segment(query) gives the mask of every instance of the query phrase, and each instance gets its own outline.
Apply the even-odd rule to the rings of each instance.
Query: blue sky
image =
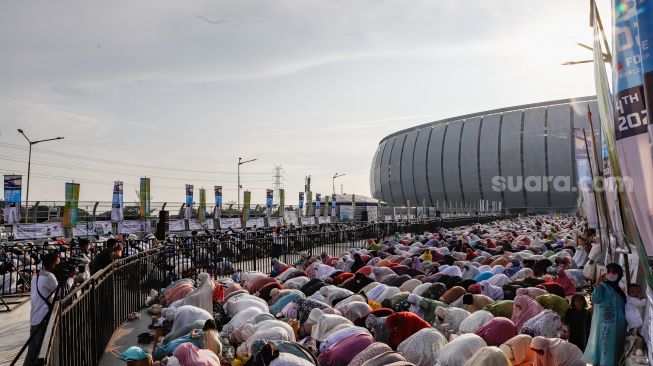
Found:
[[[493,1],[202,1],[108,1],[0,2],[0,173],[27,172],[25,142],[15,129],[22,128],[34,139],[64,135],[66,140],[39,145],[33,155],[30,200],[63,200],[65,180],[81,182],[80,200],[111,200],[111,181],[123,179],[127,201],[133,198],[139,175],[152,176],[153,200],[183,202],[185,183],[208,187],[224,185],[226,202],[235,199],[237,157],[259,159],[243,167],[243,187],[253,190],[253,202],[264,202],[265,188],[271,188],[274,164],[283,164],[288,203],[295,203],[305,175],[312,175],[313,191],[331,193],[331,178],[336,171],[348,174],[338,180],[347,193],[369,194],[369,169],[378,141],[392,132],[426,122],[499,107],[594,94],[592,65],[560,66],[566,60],[591,59],[591,52],[574,45],[575,40],[591,44],[587,0]],[[609,1],[597,1],[609,32]]]

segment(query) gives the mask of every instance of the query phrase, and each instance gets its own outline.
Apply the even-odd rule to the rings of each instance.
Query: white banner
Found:
[[[417,207],[417,218],[419,219],[423,219],[425,218],[424,211],[424,207]]]
[[[211,230],[215,229],[215,224],[213,219],[206,219],[208,220],[204,220],[201,224],[203,229],[206,229]]]
[[[185,231],[185,221],[182,219],[178,219],[176,220],[170,220],[169,223],[169,231],[172,232],[178,232]]]
[[[201,223],[196,219],[190,219],[189,222],[189,229],[192,230],[202,230],[203,228]]]
[[[377,222],[378,220],[378,207],[374,206],[368,206],[367,208],[368,222]]]
[[[391,215],[384,215],[384,221],[387,222],[392,222],[393,220],[393,216]]]
[[[26,239],[33,239],[54,237],[60,237],[64,236],[63,225],[61,222],[55,222],[51,223],[29,224],[14,224],[13,228],[13,232],[14,238],[19,240]]]
[[[124,221],[118,224],[118,234],[128,234],[147,233],[152,233],[151,222],[148,220],[130,220],[128,221]]]
[[[284,214],[284,218],[285,222],[289,225],[297,225],[298,223],[298,218],[297,211],[285,211]]]
[[[95,231],[95,227],[92,222],[79,222],[75,228],[73,228],[73,235],[76,236],[93,236],[96,234]]]
[[[96,221],[95,224],[95,229],[96,233],[101,234],[106,234],[112,232],[112,222],[110,221]]]
[[[284,218],[280,217],[271,217],[268,221],[268,226],[271,227],[283,226],[284,222]]]
[[[249,228],[253,228],[254,226],[257,228],[261,228],[265,227],[265,222],[263,218],[253,218],[255,219],[250,219],[246,221],[246,227]]]
[[[318,223],[320,224],[324,224],[331,223],[331,217],[328,216],[324,217],[323,218],[322,216],[318,218]]]
[[[220,221],[220,228],[223,229],[241,229],[241,219],[239,218],[221,218]]]
[[[7,226],[8,225],[19,223],[20,219],[20,207],[14,204],[14,206],[13,207],[7,206],[10,204],[5,204],[5,207],[3,212],[4,218],[4,222]]]
[[[306,226],[315,225],[315,217],[311,216],[307,216],[309,217],[303,217],[301,218],[301,222],[302,226]]]

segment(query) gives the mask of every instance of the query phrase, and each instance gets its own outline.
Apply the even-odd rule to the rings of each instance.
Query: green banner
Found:
[[[248,219],[249,221],[250,215],[251,195],[251,191],[245,191],[243,192],[244,196],[244,202],[242,210],[242,220],[245,224]]]
[[[78,213],[79,193],[80,185],[77,183],[65,183],[65,197],[64,216],[64,220],[63,220],[65,228],[72,228],[76,227],[77,223]]]
[[[139,212],[142,219],[148,218],[151,212],[150,191],[150,178],[140,178],[140,193],[139,191],[140,207]]]
[[[200,198],[198,214],[198,221],[203,222],[206,218],[206,191],[203,187],[199,190]]]
[[[279,216],[282,217],[284,216],[285,206],[285,190],[283,189],[279,189]]]

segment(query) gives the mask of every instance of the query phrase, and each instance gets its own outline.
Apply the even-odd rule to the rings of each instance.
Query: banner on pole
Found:
[[[65,183],[65,197],[64,216],[63,220],[64,228],[73,228],[77,226],[79,196],[80,185],[77,183]]]
[[[181,219],[178,219],[174,220],[169,220],[169,231],[172,232],[178,232],[185,231],[185,220]]]
[[[147,220],[128,220],[121,222],[118,226],[118,230],[119,234],[148,234],[152,232],[151,221]]]
[[[219,222],[220,224],[220,228],[223,229],[241,229],[242,227],[242,222],[240,218],[221,218]]]
[[[140,190],[139,194],[140,204],[140,209],[139,211],[141,218],[148,218],[151,212],[150,191],[150,178],[140,178]]]
[[[334,217],[336,216],[337,198],[335,192],[331,197],[331,216]]]
[[[244,191],[243,194],[244,194],[244,198],[243,203],[244,201],[242,212],[242,221],[245,222],[250,219],[250,214],[251,196],[251,192],[249,191]]]
[[[54,237],[60,237],[64,236],[63,226],[61,222],[54,222],[52,223],[28,224],[15,224],[13,227],[13,232],[14,238],[18,240],[47,238]]]
[[[273,190],[271,189],[267,189],[266,192],[266,207],[272,207],[273,203]]]
[[[123,221],[124,217],[123,209],[124,209],[123,181],[114,181],[112,202],[111,219],[112,221],[117,222]]]
[[[265,227],[265,220],[262,218],[251,218],[246,221],[246,225],[244,226],[247,228],[261,228]]]
[[[202,187],[199,191],[200,199],[198,215],[198,220],[200,223],[206,220],[206,190]]]
[[[321,195],[320,193],[316,193],[315,198],[315,216],[318,217],[321,215]]]
[[[354,219],[354,206],[352,205],[341,205],[340,208],[340,220],[345,221],[353,221]]]
[[[4,200],[5,204],[4,211],[4,220],[5,224],[15,224],[20,222],[21,212],[21,202],[22,180],[22,176],[18,175],[4,175]]]
[[[221,215],[222,194],[222,186],[214,186],[215,201],[214,216],[215,219],[219,219]]]

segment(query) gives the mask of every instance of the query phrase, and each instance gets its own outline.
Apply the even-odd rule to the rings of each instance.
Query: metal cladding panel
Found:
[[[391,194],[390,179],[390,158],[392,150],[393,150],[396,138],[392,136],[387,142],[381,159],[380,172],[381,199],[386,202],[392,203]]]
[[[442,174],[441,176],[442,168],[442,147],[444,136],[444,132],[447,126],[443,125],[439,125],[433,127],[429,144],[428,153],[428,180],[431,197],[431,202],[435,203],[439,202],[441,206],[445,200]]]
[[[527,206],[534,208],[540,208],[549,207],[548,196],[548,192],[545,185],[547,181],[546,152],[546,126],[545,122],[546,112],[545,108],[540,108],[528,109],[524,111],[523,155],[524,176],[523,181],[526,190],[527,200]]]
[[[459,155],[461,131],[464,123],[464,121],[456,121],[450,123],[444,140],[443,159],[443,170],[444,184],[447,200],[456,203],[464,202],[459,175]]]
[[[575,185],[573,181],[573,172],[574,156],[572,155],[573,149],[573,140],[571,137],[571,111],[568,104],[548,107],[548,127],[547,131],[548,141],[548,162],[549,176],[553,177],[553,181],[549,186],[552,207],[573,207],[576,203],[576,195],[572,189]]]
[[[481,118],[477,117],[465,121],[462,135],[460,155],[461,182],[466,202],[476,205],[481,198],[481,194],[479,186],[478,144],[479,140],[479,129],[481,122]]]
[[[506,180],[506,188],[504,191],[504,208],[521,208],[525,207],[523,191],[517,182],[522,175],[521,160],[522,160],[521,151],[521,123],[523,110],[506,112],[503,117],[501,133],[501,174]]]
[[[403,196],[402,180],[401,179],[403,169],[409,168],[402,163],[402,155],[405,144],[406,134],[402,134],[397,136],[393,150],[390,157],[390,170],[391,200],[398,205],[406,202]]]
[[[417,202],[423,202],[424,199],[429,206],[434,206],[429,195],[429,191],[427,179],[427,150],[432,129],[431,127],[426,128],[420,128],[416,141],[415,151],[413,164],[414,182],[415,188],[417,195]]]
[[[479,151],[480,177],[482,190],[484,199],[491,201],[502,201],[501,193],[493,189],[492,184],[492,179],[497,176],[500,176],[499,169],[499,138],[501,115],[495,114],[489,116],[485,116],[480,126],[480,133],[481,137],[479,143]]]
[[[379,144],[377,149],[373,160],[372,167],[372,182],[371,191],[374,198],[380,199],[381,197],[380,172],[381,160],[384,150],[386,143],[386,139]]]
[[[402,167],[401,174],[401,183],[403,190],[403,196],[406,200],[410,200],[412,205],[414,203],[421,205],[421,201],[417,202],[415,191],[413,174],[414,166],[414,157],[418,132],[416,129],[407,133],[401,160]]]

